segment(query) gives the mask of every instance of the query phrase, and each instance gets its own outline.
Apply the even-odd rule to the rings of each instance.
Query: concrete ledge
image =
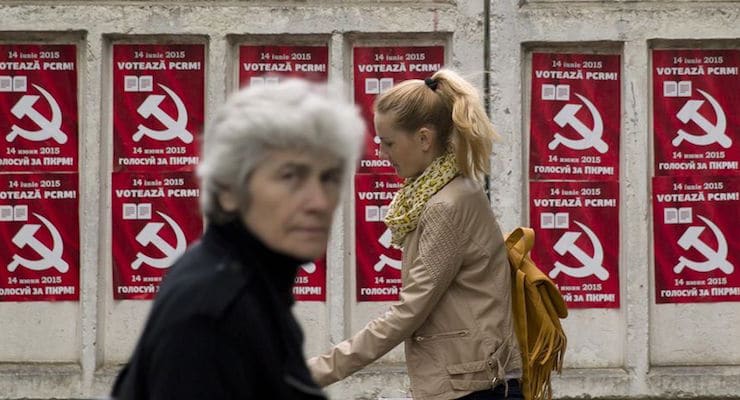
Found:
[[[81,369],[78,364],[34,363],[23,364],[3,363],[0,367],[0,387],[3,391],[0,398],[5,399],[81,397],[83,392],[81,387],[82,379]]]
[[[630,381],[630,374],[626,370],[619,368],[600,368],[596,369],[565,369],[561,375],[553,375],[552,379],[553,391],[554,395],[558,398],[606,398],[618,396],[625,396],[629,393]]]
[[[102,396],[106,396],[110,393],[113,384],[119,372],[123,367],[125,365],[108,365],[96,370],[93,379],[91,392]]]
[[[646,382],[638,382],[644,378],[636,376],[627,370],[617,368],[611,369],[568,369],[558,376],[553,376],[553,392],[558,399],[684,399],[704,400],[715,399],[719,400],[740,399],[740,366],[691,366],[673,367],[660,366],[652,367],[645,378]],[[643,392],[634,388],[647,387]]]
[[[740,366],[661,366],[651,368],[647,375],[647,382],[653,396],[672,398],[695,398],[700,395],[704,398],[725,399],[740,399]]]
[[[390,400],[411,399],[411,395],[408,390],[410,383],[406,371],[405,364],[401,363],[390,364],[384,363],[382,364],[372,365],[354,374],[350,377],[344,380],[327,387],[326,391],[331,399],[344,400],[378,400],[383,399]]]
[[[655,399],[668,400],[690,398],[694,400],[740,400],[740,366],[690,366],[688,367],[652,367],[646,378],[636,376],[630,371],[620,368],[565,369],[561,375],[553,375],[553,391],[556,399],[604,399],[614,400]],[[409,383],[404,364],[400,363],[374,365],[359,372],[347,379],[330,386],[327,391],[332,399],[354,400],[412,399],[408,391]]]
[[[684,366],[680,367],[654,366],[645,377],[637,377],[628,370],[617,368],[583,369],[567,369],[560,375],[553,376],[553,389],[556,399],[586,399],[633,400],[637,399],[664,400],[670,399],[723,400],[740,399],[740,366]],[[84,387],[80,365],[74,364],[36,363],[28,364],[0,363],[0,385],[3,389],[0,399],[103,399],[110,391],[111,386],[121,366],[117,365],[106,366],[97,370],[93,377],[91,387]],[[330,398],[341,400],[394,400],[411,399],[408,377],[403,363],[384,363],[371,366],[327,388]],[[640,387],[648,388],[641,392]],[[637,381],[646,378],[645,382]]]
[[[411,395],[408,391],[409,383],[404,364],[383,364],[370,366],[348,378],[329,387],[328,391],[332,399],[353,400],[411,399]],[[569,369],[564,371],[562,375],[553,376],[553,390],[557,398],[605,398],[626,397],[629,391],[630,377],[627,371],[617,368],[607,369]]]

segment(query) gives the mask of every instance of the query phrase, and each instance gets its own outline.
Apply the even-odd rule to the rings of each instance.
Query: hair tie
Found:
[[[430,77],[427,77],[424,81],[424,82],[432,91],[436,91],[438,85],[438,81],[437,80]]]

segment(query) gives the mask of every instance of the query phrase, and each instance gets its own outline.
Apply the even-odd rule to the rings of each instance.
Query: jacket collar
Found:
[[[238,261],[244,273],[254,273],[264,280],[267,284],[277,295],[279,299],[289,305],[293,304],[292,288],[299,266],[306,261],[270,249],[239,221],[233,221],[222,224],[209,224],[203,237],[203,242],[215,246],[219,251],[223,251]]]

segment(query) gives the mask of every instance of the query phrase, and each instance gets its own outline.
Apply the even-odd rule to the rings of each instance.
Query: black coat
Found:
[[[302,351],[303,334],[291,312],[293,301],[291,289],[300,261],[273,252],[266,248],[239,223],[209,226],[201,241],[190,248],[171,268],[162,285],[130,362],[118,376],[111,395],[117,400],[212,399],[325,399],[322,392],[310,377]]]

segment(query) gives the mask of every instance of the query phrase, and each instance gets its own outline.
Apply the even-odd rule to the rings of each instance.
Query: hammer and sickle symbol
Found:
[[[308,262],[306,263],[305,263],[300,266],[306,273],[311,274],[315,272],[317,268],[316,264],[313,262]]]
[[[583,265],[579,267],[571,267],[560,262],[555,262],[554,269],[550,271],[549,276],[555,279],[561,271],[562,272],[572,277],[580,278],[594,275],[601,280],[604,281],[608,279],[609,273],[603,266],[604,253],[603,248],[598,238],[593,231],[583,224],[577,221],[573,221],[586,233],[592,244],[594,249],[594,256],[588,255],[579,247],[575,243],[582,233],[578,232],[565,232],[554,246],[554,250],[560,255],[571,254]]]
[[[177,110],[177,120],[175,120],[163,110],[159,107],[166,96],[153,94],[148,96],[136,111],[145,118],[153,116],[168,128],[164,130],[153,130],[141,124],[138,125],[138,130],[133,136],[133,140],[137,142],[141,140],[143,136],[147,136],[159,141],[167,141],[175,138],[179,138],[185,143],[191,143],[193,140],[193,136],[186,128],[188,120],[188,112],[181,98],[173,91],[165,85],[158,84],[169,96],[175,103]]]
[[[595,105],[585,97],[576,93],[575,95],[586,105],[594,120],[594,126],[590,130],[581,120],[576,117],[576,113],[583,107],[578,104],[567,104],[559,111],[554,120],[560,127],[564,127],[569,124],[582,138],[576,140],[567,138],[559,133],[555,133],[553,139],[548,145],[549,150],[554,150],[560,144],[575,150],[583,150],[593,148],[603,154],[607,152],[609,148],[608,144],[602,139],[603,131],[603,121],[599,112]]]
[[[698,272],[708,272],[719,269],[726,274],[731,274],[734,270],[734,266],[727,260],[728,250],[727,242],[721,230],[710,220],[702,216],[698,216],[711,230],[717,239],[718,247],[716,251],[710,247],[700,239],[700,235],[704,231],[705,227],[701,226],[690,226],[679,239],[678,244],[685,250],[694,248],[705,257],[707,261],[701,262],[697,262],[689,259],[683,256],[679,256],[679,262],[674,268],[675,273],[681,273],[685,267]]]
[[[31,270],[40,271],[46,270],[53,267],[63,274],[69,270],[69,264],[62,259],[63,251],[63,242],[60,233],[50,221],[37,213],[33,213],[44,225],[50,233],[52,240],[52,249],[49,248],[36,238],[35,234],[39,229],[41,225],[35,224],[26,224],[17,232],[12,241],[17,247],[22,248],[28,246],[39,254],[41,258],[37,260],[29,260],[15,254],[12,261],[7,267],[9,272],[14,272],[18,266],[22,266]]]
[[[379,260],[374,266],[374,271],[379,272],[388,266],[394,269],[401,270],[402,262],[388,256],[384,254],[379,255]],[[386,248],[390,248],[392,235],[389,229],[386,229],[378,240],[381,245]]]
[[[62,117],[61,109],[52,95],[41,87],[35,84],[31,85],[36,88],[44,97],[50,106],[52,114],[50,120],[39,113],[33,106],[41,96],[35,95],[25,95],[19,99],[17,103],[11,108],[11,113],[20,120],[26,116],[42,129],[31,131],[21,128],[14,124],[11,128],[11,132],[6,137],[7,142],[12,142],[19,136],[31,141],[43,141],[52,138],[60,144],[67,143],[67,135],[61,131]]]
[[[176,241],[175,247],[173,247],[162,238],[159,233],[164,224],[160,222],[148,222],[136,237],[137,242],[144,246],[152,244],[166,256],[160,258],[154,258],[137,251],[136,258],[131,265],[132,269],[137,270],[145,263],[155,268],[164,269],[169,268],[179,256],[183,254],[186,248],[186,239],[182,230],[174,220],[164,213],[157,211],[157,213],[163,218],[175,233]]]
[[[711,124],[699,111],[700,107],[704,104],[704,100],[688,100],[678,113],[677,117],[681,122],[686,123],[692,121],[698,125],[705,133],[704,135],[694,135],[682,129],[678,130],[677,135],[672,142],[675,147],[679,146],[683,140],[696,145],[707,145],[715,143],[719,143],[723,148],[730,148],[732,145],[732,140],[726,133],[726,116],[720,104],[707,92],[697,89],[698,92],[704,96],[711,105],[717,118],[716,124]]]

